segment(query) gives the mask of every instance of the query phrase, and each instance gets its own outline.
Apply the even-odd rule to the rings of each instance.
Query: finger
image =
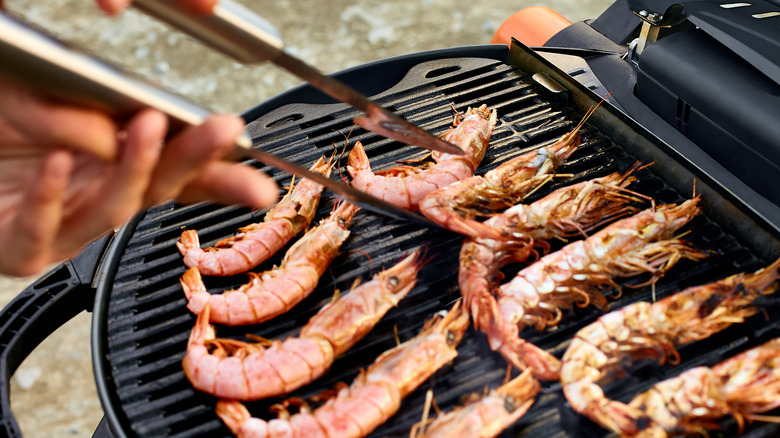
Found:
[[[132,0],[96,0],[99,7],[105,12],[110,15],[116,15],[128,8]]]
[[[128,124],[126,129],[127,135],[119,162],[112,169],[110,177],[100,183],[99,189],[94,192],[90,199],[69,216],[63,226],[62,237],[60,241],[60,250],[65,251],[80,247],[96,238],[105,232],[120,226],[143,208],[144,195],[159,157],[162,143],[167,131],[167,119],[163,114],[155,110],[145,110],[138,113]]]
[[[177,199],[181,202],[186,203],[209,200],[226,205],[238,204],[254,208],[264,208],[277,202],[279,195],[279,188],[273,179],[249,166],[226,162],[215,162],[206,166],[203,172],[189,185],[185,189]]]
[[[200,126],[187,128],[166,145],[161,156],[146,195],[147,205],[151,205],[177,197],[183,189],[187,185],[202,171],[207,164],[218,160],[232,148],[236,139],[243,130],[243,120],[225,115],[214,115]]]
[[[62,195],[67,185],[73,162],[72,153],[62,150],[56,150],[49,154],[41,165],[39,178],[33,179],[18,208],[15,218],[10,222],[0,243],[4,257],[0,257],[0,272],[17,276],[25,276],[35,274],[42,270],[45,266],[58,258],[53,250],[60,226],[62,211]]]
[[[41,146],[54,148],[63,146],[90,153],[104,160],[113,160],[117,153],[116,126],[112,119],[105,114],[98,111],[84,108],[51,103],[34,96],[27,88],[0,79],[0,114],[18,131],[29,138],[32,142]]]

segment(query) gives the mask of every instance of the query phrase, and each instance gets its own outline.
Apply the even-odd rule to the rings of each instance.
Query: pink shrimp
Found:
[[[700,212],[698,205],[699,198],[695,198],[680,205],[667,205],[649,209],[611,224],[587,239],[572,243],[521,270],[512,280],[498,288],[497,297],[483,291],[476,299],[480,310],[479,319],[474,323],[487,335],[492,349],[499,351],[509,362],[521,369],[532,366],[536,377],[543,379],[558,378],[559,361],[542,361],[523,353],[528,347],[519,334],[524,327],[533,326],[538,330],[557,324],[563,316],[561,309],[571,309],[575,306],[584,307],[591,304],[604,311],[609,307],[602,292],[609,288],[621,292],[613,277],[628,277],[648,273],[654,275],[650,282],[661,276],[682,258],[697,260],[705,257],[706,253],[692,248],[687,242],[671,238],[677,230]]]
[[[191,334],[183,364],[185,373],[195,388],[219,397],[243,400],[253,400],[285,394],[313,381],[329,369],[335,358],[344,353],[371,330],[390,308],[395,306],[416,284],[418,271],[422,265],[421,251],[417,250],[396,265],[375,275],[372,280],[354,289],[348,294],[326,305],[302,328],[298,337],[291,337],[283,341],[260,340],[258,344],[229,339],[217,339],[213,326],[209,326],[209,308],[208,303],[201,313]]]
[[[509,160],[482,176],[472,176],[429,193],[419,204],[421,213],[435,222],[452,231],[473,237],[499,239],[503,237],[494,229],[474,219],[478,216],[484,216],[486,211],[493,212],[502,210],[519,202],[551,179],[552,175],[561,164],[573,154],[580,142],[579,130],[595,110],[595,106],[589,111],[572,131],[564,135],[552,145],[528,152]]]
[[[343,203],[315,228],[311,229],[289,249],[280,265],[271,270],[260,273],[248,273],[252,281],[235,289],[216,294],[209,293],[204,284],[197,267],[189,268],[181,278],[180,282],[188,302],[188,308],[195,314],[199,314],[208,302],[211,307],[212,321],[229,325],[239,325],[254,324],[266,321],[286,312],[310,294],[350,233],[348,229],[354,215],[360,208],[352,204]]]
[[[708,337],[757,313],[756,299],[777,290],[780,276],[780,258],[771,265],[752,274],[738,274],[716,282],[687,289],[653,303],[638,302],[603,316],[577,333],[564,354],[562,362],[561,379],[564,394],[574,410],[585,415],[598,424],[619,434],[633,434],[639,431],[639,423],[645,423],[646,415],[636,407],[606,398],[599,384],[618,371],[625,360],[657,358],[662,365],[667,359],[672,363],[679,362],[679,354],[675,347]]]
[[[324,187],[304,178],[288,192],[277,205],[267,212],[262,223],[256,223],[240,228],[237,235],[219,241],[209,248],[201,249],[198,235],[195,230],[185,230],[176,244],[184,258],[184,263],[189,267],[196,267],[204,275],[227,276],[244,272],[258,265],[273,255],[283,247],[295,236],[308,227],[314,216]],[[325,156],[313,164],[310,170],[329,176],[332,169],[332,159],[325,162]]]
[[[432,156],[436,164],[425,169],[408,166],[399,166],[380,172],[373,172],[362,144],[358,141],[349,154],[347,170],[353,178],[352,185],[360,190],[375,196],[399,207],[417,211],[420,200],[432,191],[473,175],[484,155],[497,120],[497,114],[495,110],[491,112],[485,104],[477,108],[469,108],[463,120],[459,122],[456,116],[454,123],[455,127],[448,132],[442,135],[443,139],[462,148],[465,153],[464,157],[433,151]]]
[[[654,385],[651,389],[631,400],[629,406],[642,412],[651,419],[650,426],[639,431],[636,437],[661,438],[683,434],[690,435],[701,435],[704,428],[717,429],[716,419],[731,415],[737,420],[740,435],[747,421],[763,421],[780,422],[777,416],[764,416],[759,414],[780,407],[780,337],[739,354],[712,367],[698,367],[690,369],[677,376]]]
[[[234,434],[240,437],[274,437],[278,436],[295,437],[337,437],[342,438],[363,437],[388,420],[399,409],[401,400],[413,391],[440,368],[455,358],[457,354],[456,348],[469,325],[468,314],[461,311],[457,302],[446,316],[428,321],[417,336],[380,355],[368,369],[356,378],[350,386],[338,389],[337,393],[315,410],[302,402],[298,413],[291,414],[282,408],[279,418],[268,421],[253,417],[242,403],[236,401],[220,400],[217,404],[217,414]]]
[[[414,425],[410,433],[410,438],[432,438],[465,437],[491,438],[496,436],[523,416],[533,404],[535,396],[540,392],[541,388],[538,381],[532,377],[530,370],[527,370],[517,377],[476,400],[469,402],[463,407],[438,416],[429,425],[421,424]]]

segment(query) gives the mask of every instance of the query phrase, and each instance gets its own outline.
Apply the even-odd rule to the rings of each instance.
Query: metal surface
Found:
[[[355,123],[368,130],[403,143],[452,154],[464,155],[461,149],[433,135],[386,110],[352,88],[337,80],[324,74],[282,49],[282,43],[273,27],[251,11],[229,0],[222,0],[215,7],[212,14],[206,15],[181,7],[176,0],[144,0],[132,3],[142,10],[244,63],[252,64],[268,60],[311,84],[316,88],[339,101],[346,103],[364,112],[364,116],[355,118]]]

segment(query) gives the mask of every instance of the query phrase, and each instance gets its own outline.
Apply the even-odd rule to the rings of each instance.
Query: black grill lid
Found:
[[[183,206],[170,203],[151,209],[118,233],[99,280],[93,331],[96,374],[100,393],[109,422],[117,436],[228,437],[229,432],[214,413],[215,398],[193,390],[180,368],[186,341],[196,318],[189,311],[177,280],[185,269],[174,243],[184,228],[197,229],[205,246],[232,234],[238,227],[260,220],[262,212],[203,204]],[[281,318],[256,326],[233,328],[217,326],[218,336],[239,338],[249,332],[273,339],[292,335],[338,290],[346,291],[356,277],[365,279],[424,244],[433,260],[421,270],[418,285],[369,335],[336,361],[325,376],[289,396],[308,397],[341,381],[348,382],[383,351],[395,346],[395,331],[402,341],[411,338],[434,312],[448,307],[459,297],[456,278],[461,236],[360,212],[353,223],[352,234],[312,295]],[[433,133],[448,128],[453,106],[459,110],[484,103],[498,110],[500,120],[487,154],[477,173],[483,173],[513,156],[552,142],[574,126],[584,112],[552,98],[527,75],[508,65],[495,47],[487,57],[475,47],[465,59],[463,50],[433,52],[428,63],[417,57],[411,68],[405,60],[398,62],[406,76],[375,99]],[[258,147],[304,165],[341,148],[355,114],[340,104],[290,104],[283,107],[272,101],[265,116],[252,109],[248,126]],[[371,435],[406,437],[412,424],[421,418],[426,389],[432,389],[439,407],[446,410],[458,405],[462,396],[501,384],[506,371],[506,361],[488,348],[482,334],[470,330],[459,347],[459,356],[405,400],[398,414]],[[682,262],[657,284],[655,294],[660,298],[683,288],[762,266],[770,254],[749,243],[753,239],[724,229],[709,217],[701,216],[687,227],[689,240],[714,254],[702,263]],[[758,317],[710,339],[681,349],[683,361],[679,366],[660,368],[639,365],[630,369],[628,380],[606,387],[609,395],[624,401],[659,380],[695,365],[716,363],[734,353],[778,334],[774,325]],[[557,382],[543,382],[543,391],[529,412],[505,436],[606,436],[605,432],[570,410]],[[637,158],[650,161],[646,154],[631,154],[589,124],[583,131],[583,145],[559,171],[574,176],[557,178],[535,196],[540,196],[563,185],[600,176],[630,166]],[[689,187],[693,182],[682,180],[688,171],[670,157],[639,173],[640,180],[631,188],[654,197],[658,203],[679,202],[685,197],[670,186]],[[572,313],[559,327],[541,332],[524,331],[525,338],[560,357],[573,334],[600,314],[591,308]],[[421,156],[425,153],[356,129],[350,136],[349,145],[362,140],[376,170],[392,166],[397,159]],[[612,308],[651,298],[651,289],[627,289]],[[216,291],[246,282],[243,275],[219,279],[207,278],[207,286]],[[268,407],[281,399],[271,399],[247,404],[254,415],[269,419]],[[780,431],[776,425],[755,425],[749,431],[754,436],[768,436]],[[333,195],[325,194],[316,215],[323,218],[332,208]],[[282,185],[289,184],[290,176],[264,167]],[[705,203],[731,205],[714,191]],[[279,261],[284,250],[256,269],[266,270]],[[776,249],[777,235],[763,227],[773,240],[764,244]],[[723,421],[730,434],[737,430],[732,420]],[[733,219],[754,225],[742,212]],[[508,276],[521,266],[508,267]],[[669,174],[679,176],[671,185]],[[637,284],[642,278],[622,283]],[[343,159],[338,169],[345,173]],[[301,88],[290,93],[305,94]]]

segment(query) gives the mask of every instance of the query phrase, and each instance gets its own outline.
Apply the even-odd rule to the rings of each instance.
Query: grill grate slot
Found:
[[[124,251],[108,309],[108,359],[121,417],[138,436],[208,437],[230,435],[214,413],[216,399],[192,390],[179,366],[195,317],[189,313],[177,279],[185,270],[174,243],[183,229],[197,229],[204,246],[233,234],[238,227],[261,220],[263,212],[204,204],[185,206],[169,204],[149,211]],[[217,327],[217,336],[242,339],[246,332],[277,339],[295,334],[319,308],[330,300],[335,289],[347,292],[356,277],[365,280],[423,244],[432,260],[421,271],[418,285],[369,335],[338,359],[326,376],[288,396],[309,397],[340,382],[349,382],[380,353],[395,346],[395,331],[402,342],[412,337],[435,311],[449,307],[459,296],[456,280],[460,237],[443,231],[426,229],[362,212],[355,217],[350,238],[312,294],[282,318],[251,327]],[[413,68],[409,77],[380,98],[382,103],[433,132],[443,132],[451,122],[453,104],[461,112],[468,106],[486,103],[498,109],[500,119],[486,156],[477,173],[481,174],[517,155],[549,144],[574,127],[582,115],[547,99],[545,93],[526,75],[492,59],[465,65],[456,58],[448,68],[438,61],[435,69]],[[499,385],[504,377],[507,363],[487,346],[483,334],[469,331],[460,345],[458,357],[404,401],[398,414],[371,435],[406,437],[412,424],[420,420],[426,389],[433,389],[439,407],[446,410],[458,404],[464,395]],[[303,109],[296,104],[287,117],[277,111],[272,122],[259,119],[248,124],[262,148],[304,165],[345,145],[343,136],[352,126],[353,111],[334,104]],[[714,251],[710,258],[700,263],[683,262],[659,282],[654,292],[659,299],[685,287],[759,267],[764,263],[707,217],[701,217],[685,228],[691,241],[701,248]],[[757,317],[745,326],[729,330],[714,338],[682,349],[683,364],[660,369],[640,365],[632,368],[626,381],[607,387],[617,398],[628,398],[658,380],[698,363],[712,364],[746,346],[745,335],[752,330],[751,338],[771,336],[777,329],[760,332],[764,322]],[[606,436],[605,432],[572,411],[564,399],[558,382],[543,382],[544,390],[530,410],[505,436]],[[529,202],[559,187],[625,169],[636,160],[594,128],[586,128],[578,152],[558,170],[561,175],[530,198]],[[588,307],[576,310],[557,327],[540,332],[526,330],[524,337],[560,357],[576,331],[602,314]],[[358,139],[363,141],[374,169],[390,168],[400,159],[423,156],[424,152],[355,129],[346,150]],[[630,189],[650,195],[659,203],[678,202],[683,199],[654,174],[652,166],[637,173],[639,180]],[[652,297],[652,288],[625,289],[622,298],[610,302],[613,309]],[[241,285],[247,277],[240,275],[218,279],[204,278],[211,291]],[[271,399],[247,404],[254,415],[269,419],[268,408],[282,399]],[[333,205],[333,196],[326,192],[318,208],[317,219],[326,217]],[[254,270],[264,271],[280,261],[286,248]],[[777,426],[753,425],[748,433],[777,432]],[[344,155],[331,177],[346,173]],[[289,183],[289,175],[273,171],[280,184]],[[618,282],[623,285],[639,284],[644,278]],[[733,422],[724,421],[727,432],[737,430]],[[511,275],[522,266],[507,267],[506,275]],[[553,251],[564,244],[553,243]]]

